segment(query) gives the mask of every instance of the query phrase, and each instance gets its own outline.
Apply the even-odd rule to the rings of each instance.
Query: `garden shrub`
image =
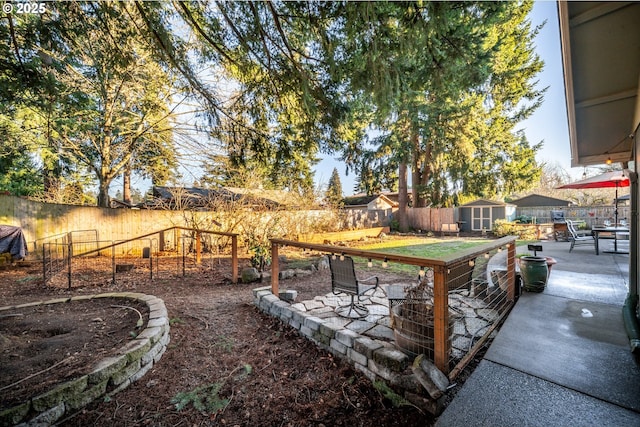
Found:
[[[504,220],[499,219],[495,221],[493,230],[494,234],[498,237],[502,237],[506,236],[511,235],[517,236],[519,240],[536,240],[537,236],[537,232],[535,226],[530,226]]]

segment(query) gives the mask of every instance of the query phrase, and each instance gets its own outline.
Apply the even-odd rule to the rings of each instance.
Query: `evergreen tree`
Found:
[[[453,204],[458,196],[470,193],[496,195],[496,186],[500,191],[527,186],[538,174],[534,156],[540,145],[531,146],[515,130],[516,124],[530,114],[540,103],[542,92],[535,89],[535,76],[543,65],[533,52],[531,39],[537,34],[526,19],[532,2],[511,2],[345,3],[342,19],[327,37],[325,44],[335,78],[345,82],[345,88],[363,100],[357,106],[368,105],[373,114],[373,122],[384,136],[375,140],[373,149],[364,149],[370,142],[362,139],[346,146],[344,158],[360,176],[360,183],[372,182],[371,176],[387,174],[376,166],[397,166],[399,171],[400,228],[406,227],[406,214],[405,173],[410,169],[414,206]],[[364,152],[375,153],[366,158]]]
[[[9,25],[0,24],[1,47],[10,55],[0,66],[0,78],[10,84],[0,95],[13,105],[29,110],[33,133],[37,136],[29,146],[31,153],[39,153],[44,173],[43,182],[45,193],[57,193],[61,190],[63,173],[70,178],[84,175],[84,171],[91,171],[99,185],[98,204],[107,207],[109,184],[128,167],[148,173],[158,159],[170,166],[174,153],[166,150],[172,140],[171,112],[168,106],[171,101],[170,87],[173,81],[162,65],[153,58],[137,30],[142,25],[131,4],[107,2],[64,2],[48,4],[47,13],[33,17],[8,15]],[[80,182],[72,182],[65,186],[78,191]],[[19,69],[19,78],[9,78],[12,69]]]
[[[325,194],[325,200],[331,207],[336,208],[341,208],[343,205],[343,193],[342,186],[339,174],[337,168],[334,168],[330,177]]]

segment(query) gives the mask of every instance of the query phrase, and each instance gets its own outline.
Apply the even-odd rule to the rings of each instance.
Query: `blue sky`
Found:
[[[544,69],[539,75],[539,88],[548,87],[542,106],[528,119],[520,124],[519,128],[524,130],[530,143],[534,144],[543,141],[543,147],[536,157],[538,161],[559,166],[567,171],[575,178],[579,178],[584,170],[570,168],[570,148],[564,90],[563,71],[561,57],[559,27],[557,13],[557,5],[555,1],[535,1],[530,18],[533,25],[540,25],[546,20],[546,24],[540,31],[534,42],[538,54],[545,63]],[[343,191],[347,196],[353,193],[355,178],[353,174],[345,176],[345,164],[330,157],[326,157],[315,167],[317,184],[326,185],[335,166],[340,174]]]

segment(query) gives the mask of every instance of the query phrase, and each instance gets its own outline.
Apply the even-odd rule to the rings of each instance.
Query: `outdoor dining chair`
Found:
[[[574,246],[579,245],[593,245],[595,251],[596,244],[595,237],[591,234],[579,234],[575,227],[574,223],[570,220],[566,220],[567,224],[567,228],[569,233],[569,239],[571,243],[570,252],[573,250]]]
[[[332,292],[337,295],[343,293],[350,296],[350,303],[345,305],[339,305],[334,311],[340,316],[350,318],[362,318],[367,316],[369,311],[365,305],[361,304],[361,297],[367,292],[374,290],[378,287],[379,281],[378,277],[374,276],[363,280],[357,280],[353,258],[345,256],[328,255],[329,264],[331,272]]]

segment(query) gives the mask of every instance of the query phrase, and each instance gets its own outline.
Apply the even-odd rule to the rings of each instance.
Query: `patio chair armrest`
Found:
[[[358,280],[358,292],[359,296],[366,296],[371,297],[376,291],[379,287],[379,280],[377,276],[373,276],[362,280]]]
[[[366,284],[366,282],[370,282],[374,280],[376,288],[379,284],[379,278],[376,276],[371,276],[371,277],[361,280],[357,280],[361,283]]]

